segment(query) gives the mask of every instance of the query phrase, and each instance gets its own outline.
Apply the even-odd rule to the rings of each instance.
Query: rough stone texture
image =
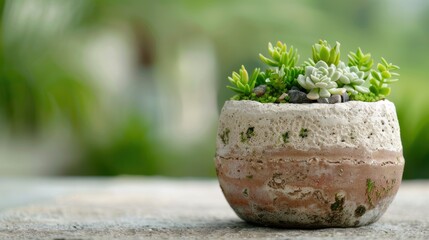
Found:
[[[228,129],[229,133],[229,140],[237,144],[224,145],[220,137],[217,138],[218,154],[222,155],[227,152],[234,151],[242,155],[250,154],[255,148],[258,152],[273,146],[280,149],[284,147],[283,134],[289,131],[289,146],[295,149],[305,151],[313,149],[319,150],[324,148],[335,147],[354,149],[362,147],[372,152],[381,149],[398,152],[402,151],[399,126],[397,119],[395,106],[392,102],[386,100],[373,103],[354,101],[338,104],[264,104],[253,101],[227,101],[222,110],[218,131],[220,135]],[[250,127],[254,128],[254,136],[242,142],[241,137]],[[301,129],[307,129],[308,135],[304,142],[300,135]],[[336,115],[335,119],[330,117]]]
[[[259,227],[248,224],[238,218],[227,204],[216,180],[191,180],[132,178],[92,179],[59,178],[55,179],[16,179],[0,178],[0,239],[175,239],[344,239],[429,239],[429,182],[425,181],[403,182],[397,196],[384,216],[374,225],[356,228],[333,228],[314,230],[288,230]]]
[[[262,104],[250,101],[230,101],[225,103],[220,116],[217,146],[216,162],[217,174],[224,194],[230,205],[242,219],[256,224],[289,228],[293,227],[310,228],[331,227],[335,226],[346,227],[366,225],[377,221],[385,211],[395,195],[400,185],[404,164],[398,124],[394,105],[387,100],[374,103],[352,102],[337,104]],[[224,141],[226,133],[228,141]],[[335,96],[340,101],[340,95]]]

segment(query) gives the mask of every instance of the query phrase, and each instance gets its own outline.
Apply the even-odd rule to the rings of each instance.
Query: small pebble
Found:
[[[259,97],[264,95],[266,91],[267,87],[266,85],[260,85],[258,86],[253,89],[253,93],[255,93],[255,95]]]
[[[345,92],[341,95],[342,101],[343,102],[348,102],[349,100],[349,94],[348,96],[347,92]]]
[[[342,100],[341,95],[334,94],[336,95],[331,95],[328,99],[328,101],[330,104],[341,103]]]
[[[329,99],[327,98],[320,98],[316,100],[318,101],[316,102],[320,103],[329,104]]]
[[[298,90],[292,90],[292,89],[288,91],[288,95],[290,99],[289,102],[292,103],[311,103],[312,101],[312,100],[307,98],[307,94]]]
[[[287,93],[284,93],[281,95],[280,96],[278,99],[280,101],[285,99],[288,95]]]

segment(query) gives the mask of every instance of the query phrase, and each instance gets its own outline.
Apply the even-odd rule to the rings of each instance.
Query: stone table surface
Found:
[[[394,201],[384,216],[376,224],[358,228],[336,228],[312,230],[276,229],[253,226],[244,222],[237,217],[228,205],[221,192],[216,180],[118,177],[120,178],[0,178],[0,239],[145,239],[149,238],[160,239],[237,239],[241,238],[256,239],[429,239],[429,181],[404,181]]]

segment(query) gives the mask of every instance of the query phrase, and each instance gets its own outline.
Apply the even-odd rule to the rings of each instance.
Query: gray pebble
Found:
[[[349,94],[348,96],[347,92],[345,92],[341,95],[342,99],[342,102],[348,102],[349,100]]]
[[[328,99],[328,101],[330,104],[341,103],[342,100],[341,95],[334,94],[336,95],[331,95]]]
[[[290,99],[289,102],[292,103],[311,103],[312,101],[312,100],[307,98],[307,94],[303,92],[296,90],[289,90],[288,93]]]
[[[317,102],[320,103],[328,104],[329,103],[329,99],[327,98],[321,98],[317,99]]]
[[[258,86],[253,89],[253,93],[255,93],[255,95],[259,97],[264,95],[266,91],[267,87],[266,85],[260,85]]]

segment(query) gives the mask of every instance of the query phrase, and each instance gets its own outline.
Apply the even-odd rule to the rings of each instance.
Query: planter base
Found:
[[[225,104],[220,117],[215,161],[218,178],[223,192],[230,205],[240,218],[251,223],[265,226],[289,228],[357,227],[370,224],[378,220],[386,210],[396,194],[401,182],[404,164],[398,124],[394,105],[387,100],[373,103],[353,102],[338,104],[264,104],[248,101],[230,101]]]
[[[370,163],[352,160],[340,162],[333,160],[321,160],[313,157],[296,161],[285,161],[281,159],[270,160],[267,164],[262,164],[260,159],[228,159],[217,157],[216,161],[221,188],[230,205],[240,218],[251,223],[260,225],[285,228],[313,228],[336,227],[356,227],[370,224],[378,220],[385,211],[395,196],[400,184],[404,165],[400,162],[384,161],[380,163]]]

